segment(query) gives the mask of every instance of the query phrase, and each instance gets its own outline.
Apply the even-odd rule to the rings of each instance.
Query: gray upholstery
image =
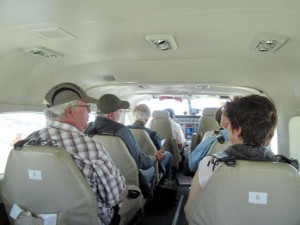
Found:
[[[143,153],[150,156],[154,156],[157,150],[153,142],[147,132],[143,129],[138,129],[130,128],[131,132],[135,138],[142,152]],[[158,165],[159,164],[155,163],[155,182],[157,183],[159,180],[160,174],[159,176]]]
[[[237,161],[236,167],[229,167],[224,164],[217,168],[214,174],[201,191],[196,198],[191,210],[189,217],[190,225],[300,225],[300,215],[299,211],[300,207],[300,177],[298,171],[288,164],[267,162]]]
[[[122,139],[116,136],[108,135],[94,135],[93,139],[103,145],[105,149],[109,154],[118,169],[120,169],[120,173],[125,177],[128,190],[136,190],[142,193],[139,187],[138,168],[133,158],[130,154],[128,149]],[[125,198],[127,199],[123,202],[119,213],[121,217],[120,225],[125,225],[129,223],[139,210],[143,208],[145,201],[141,193],[137,199],[131,199]]]
[[[81,172],[71,157],[64,149],[55,147],[35,146],[24,146],[21,151],[11,150],[6,167],[2,190],[3,202],[8,213],[15,203],[25,210],[28,210],[36,214],[41,213],[57,213],[61,211],[66,211],[69,216],[70,224],[75,225],[84,225],[89,224],[94,225],[98,224],[97,205],[95,196]],[[34,175],[40,173],[41,176],[36,176],[37,180],[29,178],[29,174]]]
[[[160,135],[161,139],[169,139],[174,138],[174,134],[173,133],[171,119],[170,119],[168,111],[164,110],[154,110],[152,114],[152,119],[150,122],[150,128],[155,131]]]
[[[153,156],[156,152],[157,150],[153,142],[147,132],[143,129],[137,129],[131,128],[130,130],[133,135],[135,138],[141,150],[144,154]]]
[[[201,142],[204,135],[207,131],[217,130],[219,129],[219,125],[217,121],[215,119],[215,114],[218,109],[218,108],[213,107],[211,108],[204,108],[202,114],[202,115],[199,120],[198,128],[197,133],[196,133],[192,135],[191,146],[191,150],[194,150],[197,145]]]
[[[163,139],[167,139],[171,140],[172,145],[171,146],[170,151],[173,155],[173,159],[172,164],[173,167],[178,168],[180,160],[180,157],[176,138],[173,132],[171,120],[169,116],[169,112],[165,110],[154,110],[152,114],[152,119],[150,122],[150,128],[158,133],[162,140]]]
[[[165,110],[154,110],[152,114],[152,117],[159,119],[166,119],[170,118],[169,112]]]
[[[109,154],[118,169],[120,169],[121,174],[125,177],[127,186],[128,185],[135,185],[135,186],[139,187],[139,180],[138,176],[139,173],[138,168],[126,145],[124,143],[122,139],[116,136],[108,135],[94,135],[93,138],[95,141],[101,143]]]
[[[3,201],[1,193],[2,189],[3,182],[3,178],[4,174],[0,174],[0,203],[4,202]]]
[[[218,109],[219,108],[206,108],[204,109],[203,110],[202,115],[200,118],[199,122],[198,131],[197,133],[201,135],[201,137],[203,137],[206,131],[214,130],[218,130],[219,129],[219,125],[215,119],[215,114]]]
[[[210,154],[214,154],[221,151],[226,150],[228,147],[229,145],[230,147],[231,143],[230,141],[224,141],[224,143],[219,143],[217,140],[211,147],[208,152],[207,155]]]

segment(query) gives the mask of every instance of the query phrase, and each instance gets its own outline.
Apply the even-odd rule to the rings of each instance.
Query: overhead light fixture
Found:
[[[260,41],[256,47],[256,50],[262,52],[268,52],[273,50],[279,42],[275,40],[263,40],[261,41]]]
[[[45,57],[49,59],[53,59],[55,58],[64,56],[64,55],[60,53],[53,50],[47,49],[48,48],[37,46],[39,47],[36,47],[28,49],[23,49],[25,52],[31,54],[39,56]]]
[[[203,85],[198,85],[197,88],[200,89],[210,89],[210,85],[205,84]]]
[[[148,43],[152,48],[162,51],[172,50],[176,50],[177,49],[177,45],[175,40],[173,36],[171,35],[148,35],[150,36],[145,36],[145,38]]]
[[[289,39],[288,37],[282,35],[267,33],[260,33],[258,34],[257,34],[252,43],[252,48],[259,52],[275,52],[281,48]]]

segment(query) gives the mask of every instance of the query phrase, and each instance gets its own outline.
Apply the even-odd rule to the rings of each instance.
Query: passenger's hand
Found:
[[[166,155],[163,151],[163,149],[159,149],[161,150],[157,151],[155,155],[158,161],[159,161],[163,160],[166,156]]]
[[[120,202],[124,201],[128,194],[128,187],[126,186],[123,192],[120,196]]]
[[[163,145],[158,151],[158,152],[162,152],[163,153],[166,149],[165,145],[164,147]]]

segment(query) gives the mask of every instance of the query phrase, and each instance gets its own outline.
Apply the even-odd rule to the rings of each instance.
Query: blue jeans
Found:
[[[169,152],[167,151],[163,152],[167,155],[166,156],[162,161],[161,159],[162,166],[163,164],[166,170],[166,178],[170,179],[172,175],[171,173],[171,169],[172,165],[173,155]]]
[[[148,182],[149,183],[151,183],[154,178],[155,172],[155,171],[154,167],[152,167],[146,170],[144,170],[140,169],[141,172]]]

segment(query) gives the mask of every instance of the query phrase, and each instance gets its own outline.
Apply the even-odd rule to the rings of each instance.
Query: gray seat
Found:
[[[139,184],[139,171],[136,163],[133,158],[130,154],[125,144],[122,139],[116,136],[108,135],[94,135],[93,139],[103,145],[105,149],[108,153],[114,162],[117,168],[120,169],[120,173],[124,176],[129,190],[135,190],[141,192]],[[120,225],[125,225],[129,223],[140,210],[144,207],[146,201],[141,193],[137,199],[127,199],[123,202],[119,213],[121,216],[121,220]]]
[[[169,114],[169,112],[165,110],[154,110],[152,114],[152,118],[150,122],[150,128],[158,133],[162,140],[163,139],[167,139],[171,141],[170,151],[173,155],[173,158],[172,165],[174,168],[178,168],[180,161],[180,156],[177,141],[175,135],[173,134],[172,123]]]
[[[138,129],[130,128],[131,133],[132,133],[136,140],[142,152],[143,153],[147,155],[152,156],[157,152],[157,150],[153,142],[147,132],[143,129]],[[155,166],[155,183],[158,183],[160,177],[158,169],[158,165],[156,161]]]
[[[191,212],[189,216],[189,225],[284,225],[300,225],[300,216],[299,212],[300,204],[300,197],[299,193],[300,187],[300,177],[298,171],[289,164],[268,162],[238,161],[236,167],[230,167],[222,164],[218,167],[213,175],[197,196],[194,203],[191,208]]]
[[[202,115],[199,120],[198,129],[196,134],[195,132],[192,136],[191,145],[191,150],[194,150],[197,145],[201,142],[204,135],[207,131],[219,130],[219,125],[217,121],[215,119],[215,114],[218,109],[219,108],[212,107],[210,108],[204,108],[202,114]]]
[[[110,135],[94,135],[93,138],[95,141],[103,145],[106,151],[107,151],[114,162],[117,168],[120,169],[121,174],[125,177],[127,186],[128,185],[134,185],[138,187],[139,187],[139,173],[138,168],[126,145],[125,144],[122,139],[116,136]]]
[[[6,167],[2,190],[3,201],[7,212],[9,213],[13,205],[16,204],[23,209],[30,211],[35,214],[44,213],[48,214],[53,213],[66,212],[68,216],[69,224],[76,225],[87,225],[85,224],[98,225],[97,203],[95,195],[72,158],[64,149],[56,147],[34,146],[24,146],[21,151],[11,150]],[[12,219],[10,217],[10,224],[14,224]]]

